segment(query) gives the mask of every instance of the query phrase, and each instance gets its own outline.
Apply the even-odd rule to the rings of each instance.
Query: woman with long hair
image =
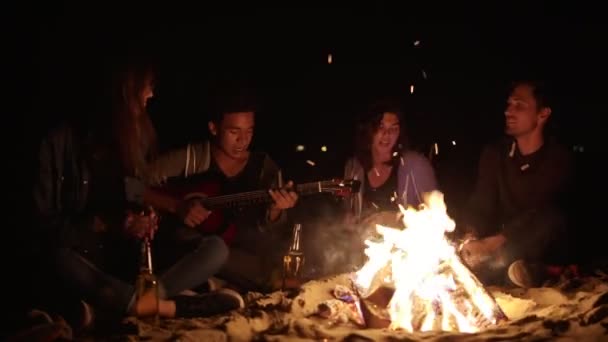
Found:
[[[38,172],[34,186],[35,212],[42,240],[47,246],[45,260],[52,260],[53,277],[57,275],[70,294],[82,299],[74,328],[89,326],[92,321],[91,308],[108,313],[143,316],[151,314],[156,310],[156,299],[150,295],[135,297],[134,280],[137,273],[139,240],[143,236],[152,236],[157,226],[157,218],[153,210],[146,212],[132,206],[126,191],[125,177],[146,179],[147,165],[154,157],[156,146],[155,130],[146,110],[148,101],[154,94],[155,74],[151,64],[136,60],[115,69],[109,91],[111,106],[89,119],[82,117],[76,123],[61,125],[42,140],[38,163]],[[158,312],[161,317],[175,317],[206,316],[228,311],[242,305],[242,299],[235,293],[211,293],[201,296],[179,296],[182,291],[198,287],[219,270],[227,258],[227,247],[219,237],[201,237],[195,249],[181,258],[158,277],[160,298]]]
[[[359,119],[356,130],[354,155],[345,164],[345,179],[355,179],[361,181],[360,191],[347,202],[347,222],[354,223],[379,216],[375,214],[400,211],[398,205],[418,207],[424,200],[423,194],[437,189],[437,183],[432,165],[423,155],[407,148],[407,141],[404,129],[403,115],[398,104],[391,100],[383,99],[373,104]]]

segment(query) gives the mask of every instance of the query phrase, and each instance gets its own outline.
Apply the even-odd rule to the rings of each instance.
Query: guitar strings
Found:
[[[266,195],[270,196],[269,195],[267,190],[257,190],[253,191],[234,194],[224,195],[203,199],[203,201],[207,201],[208,204],[219,204],[223,202],[227,202],[239,199],[247,200],[248,199],[257,199],[261,197],[259,196],[264,196],[263,200],[267,198]],[[328,181],[322,181],[320,182],[308,183],[298,185],[297,190],[301,192],[306,191],[314,190],[314,192],[318,192],[318,188],[319,183],[323,185],[333,184],[336,182]],[[342,187],[338,186],[337,188],[341,189]],[[327,188],[325,185],[323,188]]]

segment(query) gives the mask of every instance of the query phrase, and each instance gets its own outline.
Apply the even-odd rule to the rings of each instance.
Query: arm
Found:
[[[145,183],[152,185],[160,185],[170,178],[179,177],[186,177],[206,171],[210,163],[210,146],[208,142],[203,143],[189,144],[184,147],[168,151],[160,155],[148,164],[145,174]]]
[[[365,177],[363,168],[354,157],[347,160],[345,164],[344,175],[344,179],[352,179],[362,182],[358,192],[352,194],[344,199],[343,206],[344,204],[345,221],[348,225],[357,221],[361,218],[362,203],[364,188]]]
[[[514,219],[504,225],[500,236],[504,237],[505,250],[511,256],[517,258],[525,258],[533,260],[537,260],[542,259],[548,255],[556,256],[564,252],[559,249],[565,246],[559,245],[567,240],[566,216],[554,206],[548,206],[526,212],[519,215]]]
[[[273,160],[266,156],[264,160],[260,178],[260,187],[268,189],[277,189],[284,186],[281,172],[277,164]],[[272,204],[267,208],[263,219],[259,221],[258,226],[261,231],[270,230],[275,227],[282,224],[286,221],[286,212],[287,211],[275,208]]]
[[[464,222],[468,229],[471,229],[477,235],[481,237],[490,235],[496,231],[499,227],[493,227],[497,213],[498,197],[497,173],[499,172],[499,156],[496,150],[489,148],[485,148],[482,152],[479,163],[476,183],[472,194],[465,209],[465,213]]]
[[[350,220],[352,215],[354,215],[354,199],[351,194],[349,197],[344,199],[343,204],[344,213],[346,214],[347,221]],[[352,179],[354,176],[353,167],[353,163],[352,159],[348,159],[345,164],[344,171],[344,179]]]
[[[182,148],[171,150],[160,155],[148,164],[144,174],[143,179],[126,178],[125,183],[126,191],[128,200],[141,204],[145,203],[167,213],[176,214],[182,204],[181,199],[158,187],[168,179],[178,177],[186,177],[206,171],[208,169],[210,161],[210,147],[208,142],[196,144],[189,144]]]
[[[572,158],[568,150],[555,148],[544,162],[539,173],[534,175],[537,179],[533,181],[533,189],[526,189],[538,197],[534,206],[524,212],[519,213],[503,226],[502,233],[507,240],[506,247],[513,254],[531,258],[542,258],[549,252],[560,255],[559,249],[564,247],[564,244],[569,242],[569,233],[568,228],[572,207],[576,198],[572,198],[572,182],[574,178],[574,167]]]
[[[399,177],[399,191],[401,191],[403,196],[408,198],[403,198],[408,205],[414,205],[415,207],[424,202],[424,194],[431,192],[438,189],[438,184],[433,166],[428,159],[421,154],[413,152],[407,152],[403,158],[404,162],[400,168]]]
[[[46,238],[55,241],[64,246],[70,246],[77,243],[86,243],[87,237],[91,237],[96,229],[101,230],[100,222],[92,213],[85,211],[76,212],[64,207],[65,201],[62,187],[73,179],[62,179],[64,162],[68,156],[64,153],[71,153],[71,149],[66,148],[66,136],[71,133],[66,129],[58,131],[43,139],[40,145],[37,162],[37,170],[33,184],[34,218],[42,239]]]

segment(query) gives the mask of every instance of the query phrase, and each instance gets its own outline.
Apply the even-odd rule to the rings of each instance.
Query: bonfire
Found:
[[[368,261],[353,277],[354,287],[363,300],[363,308],[367,318],[378,318],[371,325],[378,326],[378,322],[386,321],[389,328],[394,330],[403,329],[410,332],[439,330],[446,331],[475,332],[507,318],[494,299],[479,281],[462,262],[457,252],[457,246],[445,236],[454,230],[455,222],[448,216],[442,193],[432,192],[426,196],[424,204],[419,208],[401,208],[405,229],[398,229],[377,225],[378,239],[366,239]],[[374,310],[382,305],[387,296],[391,297],[387,307]]]
[[[524,289],[484,287],[461,261],[457,252],[457,245],[446,237],[456,226],[447,214],[442,193],[430,193],[422,207],[401,209],[405,229],[376,226],[377,235],[366,240],[366,262],[355,270],[305,282],[298,291],[278,291],[267,294],[252,292],[245,294],[246,308],[215,317],[171,320],[162,320],[159,326],[152,326],[133,317],[126,319],[120,333],[105,332],[102,339],[179,341],[320,341],[444,341],[448,340],[469,341],[490,341],[562,340],[601,341],[608,337],[608,275],[600,271],[594,277],[564,279],[551,287]]]

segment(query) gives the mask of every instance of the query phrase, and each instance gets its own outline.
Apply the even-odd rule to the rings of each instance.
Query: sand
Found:
[[[133,333],[114,337],[120,340],[222,341],[425,341],[537,341],[541,340],[560,341],[608,341],[608,276],[604,274],[578,279],[571,279],[550,287],[525,289],[511,288],[487,288],[509,319],[481,332],[471,334],[447,332],[410,333],[385,329],[368,329],[352,321],[344,322],[334,322],[318,315],[319,304],[326,300],[333,299],[332,291],[338,284],[349,285],[349,274],[342,274],[324,279],[311,281],[303,285],[300,293],[289,296],[282,292],[276,292],[266,295],[251,292],[246,295],[246,308],[224,315],[210,318],[163,320],[159,326],[153,327],[129,317],[126,322],[137,328]]]

